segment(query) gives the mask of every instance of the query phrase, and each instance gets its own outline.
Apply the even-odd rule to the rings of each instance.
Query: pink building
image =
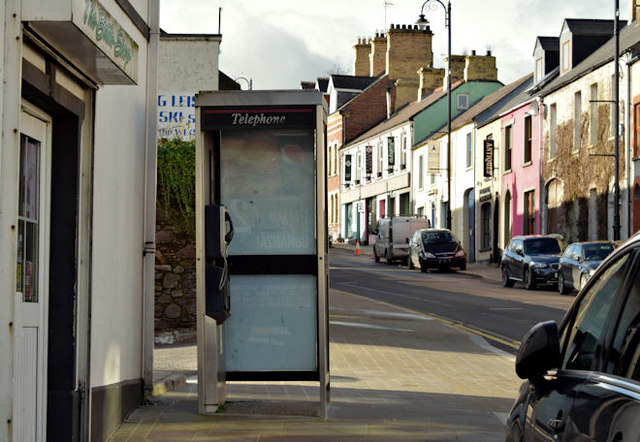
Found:
[[[502,115],[501,145],[501,164],[502,180],[501,193],[503,200],[503,231],[505,245],[512,236],[523,234],[536,234],[541,232],[540,202],[543,188],[541,169],[542,165],[540,160],[542,149],[541,121],[542,113],[541,103],[536,99],[522,102]]]

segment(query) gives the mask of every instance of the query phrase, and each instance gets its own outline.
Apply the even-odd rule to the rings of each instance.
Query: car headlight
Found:
[[[540,263],[532,262],[531,264],[530,262],[530,267],[540,269],[547,268],[548,266],[548,264],[544,263]]]
[[[429,259],[434,259],[436,258],[435,255],[434,255],[430,253],[425,251],[424,253],[423,251],[423,257]]]
[[[455,257],[459,258],[460,257],[464,257],[465,255],[463,250],[462,249],[457,252],[456,251]]]

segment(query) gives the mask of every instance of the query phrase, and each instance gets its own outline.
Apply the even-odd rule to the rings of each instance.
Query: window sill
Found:
[[[523,168],[528,167],[532,165],[532,161],[530,160],[525,162],[524,162],[521,167]]]

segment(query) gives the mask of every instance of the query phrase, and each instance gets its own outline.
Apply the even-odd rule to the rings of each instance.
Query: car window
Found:
[[[525,254],[529,255],[546,254],[560,254],[560,247],[558,241],[554,238],[535,238],[533,239],[528,239],[524,244],[524,250]]]
[[[607,371],[617,375],[640,381],[640,278],[634,277],[631,288],[621,313],[614,336],[610,357],[609,367]]]
[[[584,257],[585,261],[601,261],[605,259],[614,249],[612,244],[591,244],[584,246]]]
[[[563,254],[566,258],[571,259],[573,259],[574,253],[576,247],[575,245],[571,245],[565,250]]]
[[[565,343],[563,354],[563,368],[572,369],[591,369],[596,359],[601,353],[601,342],[611,307],[616,294],[621,285],[627,269],[631,262],[630,255],[632,254],[628,253],[621,256],[608,267],[589,288],[583,295],[572,310],[574,313],[571,320],[565,327],[562,334],[562,342]]]
[[[522,241],[520,240],[515,240],[514,243],[514,249],[513,251],[517,253],[518,251],[522,251]]]

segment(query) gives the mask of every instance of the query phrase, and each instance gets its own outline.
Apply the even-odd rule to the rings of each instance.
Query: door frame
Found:
[[[52,118],[42,110],[23,100],[20,111],[19,133],[40,141],[38,180],[38,239],[37,288],[38,302],[28,305],[22,299],[23,293],[16,290],[15,302],[14,341],[15,348],[14,365],[14,424],[16,440],[23,436],[31,438],[29,428],[35,429],[34,440],[46,440],[47,409],[49,312],[49,286],[51,187],[52,123]],[[24,328],[39,328],[37,336],[37,361],[34,374],[30,369],[25,347],[28,343],[22,340]],[[36,397],[34,422],[29,422],[28,410],[25,414],[21,409],[27,402],[21,402],[21,398],[28,402],[33,398],[22,397],[24,393],[28,394],[35,393]],[[35,376],[35,391],[25,392],[21,382],[27,382]],[[18,139],[19,149],[22,141]],[[29,327],[34,320],[34,327]],[[22,160],[21,154],[18,159]]]

